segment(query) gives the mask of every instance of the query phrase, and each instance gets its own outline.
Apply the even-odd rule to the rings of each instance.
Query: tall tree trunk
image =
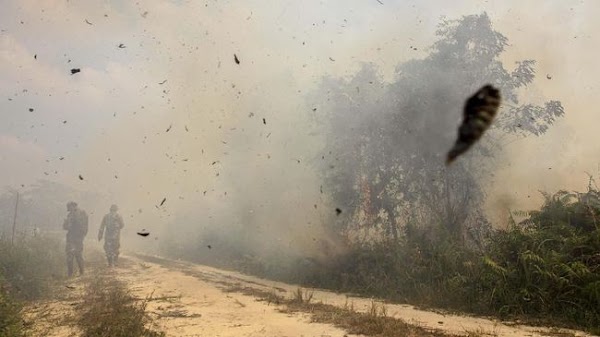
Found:
[[[384,202],[383,207],[384,211],[387,213],[389,222],[386,232],[387,236],[393,238],[394,242],[398,242],[399,238],[398,230],[397,225],[396,218],[394,213],[393,208],[388,202]]]
[[[446,169],[445,176],[445,187],[444,185],[445,193],[445,219],[442,220],[453,239],[457,242],[462,243],[463,239],[463,233],[462,224],[459,220],[457,214],[457,209],[453,206],[452,201],[450,189],[450,175]]]

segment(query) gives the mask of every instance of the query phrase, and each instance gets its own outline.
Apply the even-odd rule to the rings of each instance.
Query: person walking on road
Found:
[[[83,245],[83,241],[88,231],[88,217],[85,211],[81,209],[79,209],[77,203],[72,201],[66,204],[68,213],[63,225],[63,229],[67,231],[66,239],[67,272],[69,277],[73,277],[73,262],[76,260],[80,275],[84,275]]]
[[[117,213],[118,209],[117,205],[111,205],[109,213],[105,215],[102,221],[98,235],[98,241],[101,241],[104,235],[104,247],[109,267],[114,267],[117,261],[119,255],[120,241],[120,232],[124,225],[122,217]]]

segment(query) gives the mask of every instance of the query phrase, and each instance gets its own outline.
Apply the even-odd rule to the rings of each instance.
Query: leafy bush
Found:
[[[426,305],[504,316],[523,316],[591,328],[600,326],[600,231],[597,222],[600,218],[600,191],[591,188],[585,193],[569,193],[562,191],[552,195],[545,195],[546,201],[540,210],[521,214],[527,218],[519,223],[513,220],[509,229],[495,231],[482,251],[476,251],[458,244],[449,237],[431,238],[418,229],[408,228],[402,243],[382,243],[354,246],[348,254],[327,266],[314,266],[301,281],[306,284]]]
[[[529,212],[527,219],[518,225],[514,222],[509,230],[498,232],[489,247],[488,271],[495,277],[489,277],[488,286],[490,306],[501,312],[534,315],[542,315],[570,321],[583,325],[600,326],[600,231],[596,219],[600,220],[600,192],[590,187],[588,193],[569,193],[561,191],[552,196],[545,195],[546,201],[539,211]]]

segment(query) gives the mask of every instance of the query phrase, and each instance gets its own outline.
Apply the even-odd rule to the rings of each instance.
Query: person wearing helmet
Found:
[[[110,208],[110,212],[104,216],[100,228],[98,235],[98,241],[101,241],[104,234],[104,247],[109,267],[115,266],[119,255],[120,241],[120,232],[124,225],[122,217],[117,213],[118,209],[117,205],[112,205]]]
[[[67,271],[69,277],[73,277],[73,262],[76,260],[79,270],[80,275],[83,275],[84,271],[83,248],[83,241],[88,231],[88,217],[85,211],[78,208],[78,205],[72,201],[66,204],[68,213],[63,225],[63,229],[67,231],[66,238]]]

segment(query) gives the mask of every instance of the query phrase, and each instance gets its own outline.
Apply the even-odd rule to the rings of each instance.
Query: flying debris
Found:
[[[160,85],[162,85],[166,83],[167,82],[166,78],[164,81],[157,83]]]
[[[335,211],[336,211],[336,215],[339,215],[343,212],[342,211],[340,208],[336,208]]]
[[[144,229],[142,229],[142,231],[137,232],[137,234],[143,237],[145,237],[149,236],[150,232],[149,232]]]
[[[550,80],[552,79],[552,76],[549,74],[547,74],[546,77],[549,81]]]
[[[490,126],[498,110],[501,100],[500,91],[489,84],[481,88],[471,97],[465,103],[463,114],[463,121],[458,130],[458,137],[452,149],[448,152],[446,165],[451,164],[457,157],[465,152],[476,142],[480,139],[482,135]]]
[[[212,249],[212,246],[211,245],[207,245],[208,250],[209,249]]]
[[[84,180],[85,179],[81,176],[83,175],[80,175],[78,176],[80,180]]]
[[[34,59],[37,59],[37,54],[35,54],[34,57]]]
[[[235,63],[239,65],[240,63],[240,61],[236,54],[234,54],[234,59]]]
[[[121,42],[118,46],[118,48],[121,48],[122,49],[127,47],[122,43]]]
[[[263,124],[266,125],[266,119],[264,118],[262,118]]]
[[[29,112],[33,112],[35,110],[33,108],[29,108]]]
[[[73,68],[69,71],[71,71],[71,75],[73,75],[80,72],[81,71],[80,68]]]
[[[172,126],[171,124],[166,130],[166,132],[169,132],[171,130]]]
[[[91,22],[86,19],[85,18],[85,23],[90,24],[88,25],[93,25]]]
[[[164,198],[163,199],[160,204],[160,206],[164,206],[163,205],[166,201],[166,197]]]

